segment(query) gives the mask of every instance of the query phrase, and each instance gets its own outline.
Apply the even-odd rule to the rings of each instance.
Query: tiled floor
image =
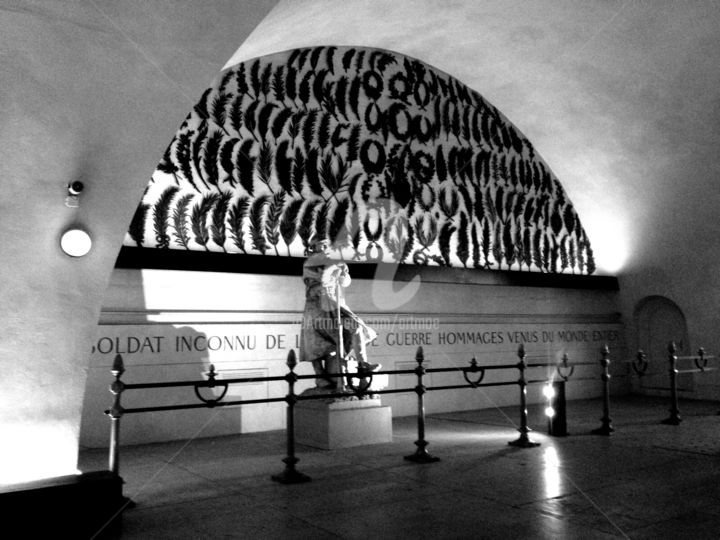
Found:
[[[309,483],[283,486],[270,478],[284,469],[285,433],[274,432],[121,448],[121,474],[126,481],[125,493],[136,505],[125,510],[119,529],[110,534],[111,538],[131,539],[282,538],[336,539],[413,538],[570,538],[697,539],[720,537],[720,403],[681,401],[681,426],[660,425],[659,421],[668,415],[668,400],[632,397],[613,400],[611,414],[616,431],[609,438],[588,433],[600,425],[601,403],[597,400],[568,402],[568,437],[548,437],[539,407],[530,407],[531,437],[542,444],[538,448],[519,449],[506,444],[517,437],[518,408],[493,409],[427,416],[428,450],[442,461],[420,465],[402,459],[415,451],[416,418],[395,418],[393,443],[327,451],[297,446],[298,470],[313,478]],[[94,449],[81,454],[81,470],[96,470],[105,467],[107,453]]]

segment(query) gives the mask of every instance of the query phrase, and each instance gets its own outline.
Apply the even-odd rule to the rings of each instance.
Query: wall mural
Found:
[[[392,52],[370,48],[330,46],[298,49],[246,61],[226,70],[217,85],[207,89],[180,127],[154,173],[126,235],[125,245],[147,247],[304,257],[312,238],[329,238],[337,258],[358,261],[593,274],[595,267],[591,246],[578,217],[557,178],[535,152],[531,143],[489,102],[457,80],[417,60]]]

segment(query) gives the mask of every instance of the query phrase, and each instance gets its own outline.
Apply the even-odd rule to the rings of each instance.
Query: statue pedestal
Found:
[[[326,401],[320,400],[311,400],[298,402],[295,407],[295,437],[297,443],[321,449],[332,449],[381,443],[392,442],[392,418],[391,407],[381,405],[380,398],[375,399]]]

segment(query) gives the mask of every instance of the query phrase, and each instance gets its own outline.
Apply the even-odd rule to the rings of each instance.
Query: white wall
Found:
[[[116,354],[121,354],[127,367],[122,381],[135,383],[201,380],[212,363],[221,378],[283,376],[287,371],[285,361],[291,348],[297,352],[305,289],[299,276],[156,270],[117,269],[113,274],[94,339],[84,404],[81,445],[100,448],[108,444],[109,420],[102,412],[112,404],[110,369]],[[567,384],[568,399],[601,396],[600,348],[607,342],[618,373],[625,372],[626,349],[623,325],[618,313],[617,291],[607,290],[512,286],[502,274],[455,269],[423,268],[416,284],[402,280],[394,283],[383,279],[354,279],[346,294],[348,304],[378,332],[377,342],[368,348],[369,358],[387,370],[414,370],[417,347],[422,344],[428,368],[458,368],[468,366],[474,356],[481,365],[517,364],[519,344],[523,341],[529,362],[556,362],[566,353],[572,362],[594,362],[592,366],[577,366],[573,379],[592,378]],[[129,444],[285,428],[285,403],[273,403],[191,410],[128,414],[121,419],[121,443]],[[429,392],[425,398],[428,413],[519,404],[519,389],[514,386]],[[124,408],[200,403],[191,386],[170,390],[127,390],[121,399]],[[288,387],[283,381],[232,385],[225,401],[284,397]],[[382,396],[395,416],[415,414],[417,406],[414,392]],[[461,372],[429,374],[425,386],[466,384]],[[415,375],[386,375],[388,388],[415,388]],[[484,382],[517,381],[518,371],[488,371]],[[538,368],[528,371],[528,378],[544,379],[556,376],[553,369]],[[542,399],[539,385],[527,390],[531,403]],[[311,366],[303,363],[296,369],[299,374],[312,374]],[[612,388],[622,391],[629,381],[618,378]],[[313,380],[298,383],[298,392],[313,385]],[[470,332],[477,340],[473,343],[458,336]]]
[[[648,295],[664,295],[679,305],[687,317],[691,348],[720,352],[720,256],[717,177],[720,172],[717,149],[720,144],[720,32],[720,11],[712,0],[685,2],[661,0],[651,2],[551,0],[472,0],[448,3],[431,0],[336,2],[332,0],[283,0],[236,52],[228,63],[281,50],[308,45],[366,45],[394,50],[418,58],[450,74],[482,94],[528,137],[568,193],[590,238],[599,270],[620,277],[623,315],[628,325],[629,346],[638,347],[632,320],[635,305]]]
[[[237,46],[275,3],[264,1],[240,8],[236,1],[220,0],[187,3],[97,0],[91,2],[37,1],[0,3],[0,111],[0,176],[2,183],[0,242],[4,249],[0,264],[3,333],[0,345],[0,365],[4,389],[0,397],[0,421],[3,443],[0,447],[0,483],[68,473],[75,470],[82,400],[89,351],[100,311],[101,301],[127,226],[151,174],[179,123]],[[59,234],[74,222],[85,226],[95,240],[92,252],[82,259],[70,259],[59,250]],[[78,179],[86,185],[78,210],[65,207],[66,185]]]

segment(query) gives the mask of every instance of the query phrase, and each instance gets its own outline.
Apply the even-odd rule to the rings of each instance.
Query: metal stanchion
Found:
[[[417,384],[415,391],[418,397],[418,412],[417,416],[418,438],[415,444],[417,448],[414,454],[405,456],[404,460],[412,461],[418,463],[425,463],[438,462],[440,458],[433,456],[427,452],[426,448],[428,443],[425,439],[425,417],[424,396],[426,389],[423,383],[423,377],[426,372],[423,365],[424,357],[422,346],[417,348],[416,358],[417,366],[415,370],[417,377]]]
[[[119,475],[119,450],[120,420],[123,415],[124,410],[121,404],[121,396],[125,386],[120,379],[125,370],[121,354],[116,354],[111,371],[116,380],[110,386],[110,391],[114,396],[112,408],[104,412],[111,418],[111,429],[109,451],[109,459],[108,469],[115,475]]]
[[[703,370],[705,365],[706,367],[707,361],[705,350],[703,347],[700,347],[698,351],[699,361],[696,361],[696,366],[701,367],[700,363],[701,364],[702,362],[702,368]],[[716,414],[720,416],[720,411]]]
[[[642,350],[638,350],[637,354],[635,358],[632,363],[632,367],[638,376],[639,377],[643,377],[647,371],[649,364],[646,355]]]
[[[554,380],[546,386],[544,391],[548,400],[548,406],[546,410],[546,415],[548,418],[548,434],[557,437],[568,436],[567,428],[565,380]]]
[[[527,384],[525,376],[525,372],[527,365],[525,361],[525,352],[523,344],[519,344],[518,355],[520,359],[517,365],[519,372],[519,378],[518,383],[520,387],[520,410],[521,424],[519,429],[520,437],[514,441],[508,442],[509,445],[524,448],[535,447],[541,444],[531,440],[528,435],[530,430],[528,426],[527,417]]]
[[[285,469],[282,473],[272,476],[272,480],[285,484],[291,484],[307,482],[311,480],[310,477],[296,470],[295,465],[299,461],[295,454],[294,417],[294,407],[297,401],[297,397],[294,391],[294,386],[298,379],[294,372],[297,362],[294,350],[291,349],[288,354],[287,365],[290,370],[285,378],[288,383],[288,393],[286,397],[287,407],[287,426],[286,430],[287,444],[287,457],[282,460],[285,464]]]
[[[610,390],[609,385],[611,377],[609,373],[609,367],[610,363],[609,356],[609,349],[606,343],[601,350],[602,357],[601,364],[603,371],[601,377],[603,384],[603,416],[601,419],[602,424],[600,428],[591,431],[592,434],[609,436],[614,430],[611,423],[611,419],[609,414],[610,400]]]
[[[669,369],[671,389],[671,400],[670,417],[662,421],[663,424],[670,425],[679,425],[681,421],[678,404],[677,375],[678,375],[677,364],[677,349],[674,342],[669,342],[668,349]]]

